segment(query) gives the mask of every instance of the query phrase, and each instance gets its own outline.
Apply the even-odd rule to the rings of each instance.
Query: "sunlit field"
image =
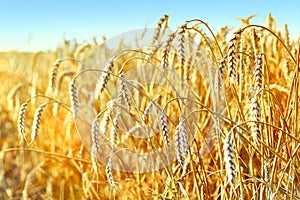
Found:
[[[227,24],[217,32],[213,32],[207,23],[199,19],[189,19],[173,31],[168,25],[169,16],[165,15],[158,22],[150,38],[143,31],[131,43],[136,43],[134,48],[127,43],[125,38],[114,48],[108,47],[113,41],[103,38],[102,42],[79,44],[74,40],[66,41],[54,51],[30,53],[13,51],[0,53],[0,187],[0,199],[189,199],[300,199],[300,135],[299,58],[300,38],[290,38],[288,23],[280,31],[271,13],[263,25],[251,24],[252,15],[247,19],[241,19],[241,26],[234,30]]]

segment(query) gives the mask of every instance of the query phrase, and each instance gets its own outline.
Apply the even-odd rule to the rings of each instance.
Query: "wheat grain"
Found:
[[[38,135],[38,132],[40,127],[41,121],[40,123],[41,119],[41,118],[44,108],[48,103],[43,103],[45,104],[40,105],[36,110],[34,114],[32,129],[31,139],[31,143],[32,141],[33,143]]]
[[[181,166],[183,166],[185,161],[185,156],[187,155],[188,151],[188,140],[186,130],[184,123],[184,120],[181,116],[179,119],[179,123],[176,128],[174,138],[175,152],[177,159]]]
[[[79,107],[78,94],[75,82],[75,78],[73,78],[69,84],[69,94],[71,105],[71,112],[72,110],[73,119],[76,119],[77,115],[78,117],[79,109],[78,111]]]
[[[26,135],[25,134],[25,120],[26,110],[27,112],[28,101],[25,102],[21,105],[18,117],[18,130],[21,138],[27,143]]]
[[[234,184],[235,174],[235,167],[234,158],[232,153],[233,149],[231,141],[231,133],[230,131],[225,139],[223,147],[224,154],[225,168],[227,176],[228,181],[230,184]]]

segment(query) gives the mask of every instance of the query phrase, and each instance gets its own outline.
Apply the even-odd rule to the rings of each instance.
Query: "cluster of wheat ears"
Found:
[[[227,41],[226,37],[232,28],[225,26],[215,35],[206,22],[196,19],[187,21],[172,32],[168,26],[169,15],[165,15],[158,22],[149,46],[132,49],[121,42],[118,49],[106,48],[106,39],[101,43],[79,45],[75,42],[67,41],[54,52],[25,53],[9,52],[0,54],[2,61],[1,77],[9,87],[2,88],[1,107],[1,116],[0,195],[4,198],[21,199],[300,199],[300,120],[298,115],[300,103],[299,92],[299,40],[291,39],[286,24],[283,32],[278,30],[275,19],[269,14],[266,26],[250,24],[251,17],[242,20],[242,24]],[[142,35],[138,40],[144,40]]]

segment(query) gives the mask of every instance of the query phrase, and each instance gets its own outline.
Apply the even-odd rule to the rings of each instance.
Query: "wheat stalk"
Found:
[[[183,117],[180,117],[179,119],[179,123],[176,128],[174,137],[175,151],[175,152],[177,159],[181,166],[183,166],[185,161],[185,156],[187,155],[188,151],[188,140],[185,126]]]
[[[129,135],[131,135],[141,129],[143,127],[139,124],[137,124],[133,126],[127,131],[128,136]]]
[[[235,167],[234,158],[232,153],[233,149],[231,141],[231,133],[230,131],[225,139],[223,148],[224,154],[225,168],[227,176],[228,181],[231,185],[232,184],[234,183],[235,175]]]
[[[79,107],[78,95],[77,88],[75,82],[75,78],[73,78],[69,84],[69,94],[71,105],[71,110],[73,115],[73,119],[76,119],[77,115],[78,117],[79,109],[78,111]]]

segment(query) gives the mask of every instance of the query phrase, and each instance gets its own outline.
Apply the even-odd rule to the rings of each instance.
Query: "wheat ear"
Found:
[[[51,89],[55,88],[56,84],[57,71],[60,65],[63,60],[61,59],[57,59],[52,65],[52,66],[50,74],[50,88],[53,88]]]
[[[231,141],[231,133],[233,132],[229,132],[226,138],[225,139],[223,148],[224,154],[225,168],[228,180],[229,183],[232,184],[234,183],[235,175],[235,166],[233,152],[232,154],[233,149]]]
[[[169,67],[169,55],[171,44],[175,36],[175,34],[174,33],[169,35],[167,41],[166,40],[162,48],[162,57],[161,62],[162,68],[164,71],[168,69]]]
[[[261,121],[260,120],[260,109],[259,98],[256,96],[251,99],[249,113],[250,111],[250,117],[249,117],[251,122],[249,122],[249,125],[252,137],[255,142],[257,142],[260,138],[261,132],[260,134],[260,129],[257,122]]]
[[[184,123],[184,120],[181,116],[179,119],[179,123],[176,128],[174,137],[175,148],[175,152],[177,159],[181,166],[183,166],[185,161],[185,158],[188,152],[188,140],[186,130]]]
[[[101,93],[102,93],[108,82],[110,77],[110,74],[114,66],[113,60],[112,60],[108,62],[107,62],[104,68],[102,73],[101,74],[100,80],[97,83],[96,88],[95,92],[96,90],[96,98],[98,98]]]
[[[291,41],[289,32],[288,27],[288,25],[286,24],[284,24],[284,34],[285,38],[283,39],[285,39],[285,43],[289,50],[291,50]]]
[[[142,115],[142,119],[145,124],[148,124],[149,120],[149,115],[151,110],[153,106],[152,102],[150,102],[145,109],[143,113],[145,115]]]
[[[79,106],[78,95],[77,88],[75,82],[75,78],[73,78],[69,84],[69,93],[71,105],[71,110],[73,115],[73,119],[76,119],[77,115],[78,117],[79,109],[78,111]]]
[[[110,157],[106,166],[106,176],[108,181],[111,187],[112,186],[114,189],[116,186],[113,176],[112,171],[112,157]]]
[[[27,143],[26,135],[25,134],[25,120],[26,110],[27,112],[28,101],[25,102],[21,105],[18,117],[18,130],[21,138]]]
[[[263,69],[262,62],[262,55],[257,55],[255,59],[255,64],[253,78],[254,76],[254,88],[256,92],[256,94],[258,94],[262,88],[262,67]]]
[[[102,113],[101,111],[95,118],[92,123],[92,137],[91,154],[91,159],[94,170],[97,171],[97,163],[98,159],[97,158],[97,154],[100,150],[99,135],[99,122],[98,122],[100,117]]]
[[[118,123],[119,117],[121,114],[121,113],[120,109],[118,109],[116,114],[112,121],[113,125],[111,126],[110,133],[110,144],[112,148],[117,144],[117,133]]]
[[[120,99],[124,99],[127,105],[130,106],[131,104],[130,100],[130,96],[128,88],[125,79],[124,81],[125,77],[123,70],[122,72],[121,70],[120,75],[121,78],[119,79],[120,83],[120,91],[119,102],[122,103],[122,100]]]
[[[166,118],[165,112],[166,111],[162,110],[160,118],[160,122],[163,138],[164,144],[167,150],[169,149],[170,145],[170,137],[168,128]]]
[[[165,15],[161,18],[160,18],[157,24],[157,26],[154,32],[153,39],[152,38],[152,43],[150,44],[155,45],[158,43],[158,42],[160,34],[162,29],[162,25],[165,24],[167,24],[164,26],[167,26],[169,16],[167,15]]]
[[[32,129],[31,139],[31,143],[32,141],[33,143],[38,135],[38,130],[39,132],[41,118],[44,108],[48,103],[43,103],[45,104],[40,105],[36,110],[34,114]]]
[[[233,37],[229,42],[228,53],[228,74],[231,83],[235,83],[234,82],[236,78],[236,66],[237,68],[236,59],[236,49],[237,33],[235,33]]]
[[[185,66],[185,37],[186,25],[182,25],[179,29],[177,35],[178,35],[178,39],[179,41],[177,50],[178,52],[179,62],[181,71],[181,75],[182,79],[184,79],[185,73],[184,64]]]

